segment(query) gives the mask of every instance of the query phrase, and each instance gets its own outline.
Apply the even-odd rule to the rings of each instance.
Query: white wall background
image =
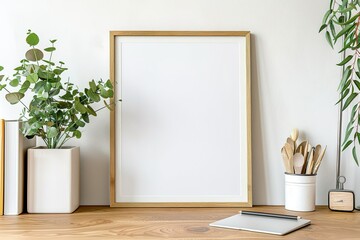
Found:
[[[340,69],[334,65],[340,58],[326,43],[323,35],[318,33],[323,14],[328,6],[328,1],[318,0],[267,0],[257,1],[235,0],[65,0],[61,1],[45,0],[13,0],[1,1],[0,28],[0,64],[7,68],[7,72],[17,65],[27,47],[24,41],[27,29],[31,29],[40,35],[42,47],[47,47],[46,40],[56,38],[58,51],[55,58],[65,61],[70,69],[67,74],[81,87],[85,87],[88,80],[101,77],[105,79],[109,77],[109,30],[249,30],[253,33],[252,44],[252,69],[253,167],[253,188],[255,204],[284,204],[284,179],[280,148],[294,126],[300,129],[302,138],[308,138],[313,145],[320,143],[329,147],[318,175],[317,204],[327,204],[327,191],[335,186],[335,164],[337,119],[336,92]],[[109,204],[109,113],[103,110],[98,118],[91,120],[91,124],[86,128],[80,141],[70,143],[81,147],[81,205],[95,205]],[[350,183],[346,185],[359,193],[360,171],[355,165],[350,157],[346,154],[342,166],[343,172]],[[4,93],[0,93],[0,118],[17,118],[19,111],[4,100]]]

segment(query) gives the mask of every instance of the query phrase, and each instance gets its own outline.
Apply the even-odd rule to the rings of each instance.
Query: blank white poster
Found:
[[[117,105],[116,114],[116,202],[247,202],[247,173],[246,148],[245,116],[246,106],[244,93],[245,81],[245,46],[244,39],[240,37],[223,38],[219,37],[118,37],[116,41],[116,97],[122,99],[122,103]]]

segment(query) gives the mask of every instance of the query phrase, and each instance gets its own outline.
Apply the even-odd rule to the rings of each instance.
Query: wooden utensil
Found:
[[[291,138],[295,143],[297,141],[299,133],[298,129],[294,128],[291,133]]]
[[[292,149],[290,145],[291,144],[285,143],[285,150],[287,154],[289,163],[289,173],[294,173],[293,157],[294,153],[293,149]]]
[[[291,157],[294,153],[294,151],[292,147],[289,143],[286,142],[284,146],[285,149],[290,159],[290,155]]]
[[[295,153],[302,153],[300,154],[304,155],[303,152],[304,154],[304,150],[307,144],[307,141],[304,141],[300,143],[297,147]]]
[[[317,174],[317,172],[321,163],[322,160],[326,151],[327,146],[325,146],[325,147],[321,152],[319,155],[313,170],[313,174]]]
[[[289,164],[289,173],[292,173],[293,175],[294,171],[294,167],[293,156],[292,154],[291,156],[288,160]]]
[[[295,149],[295,143],[291,138],[287,138],[287,143],[289,143],[294,153]]]
[[[288,156],[284,147],[281,149],[282,159],[283,157],[283,162],[285,169],[286,172],[289,173],[291,172],[289,164],[289,160]]]
[[[309,154],[309,158],[307,164],[305,173],[308,174],[312,174],[312,172],[314,161],[313,162],[314,156],[314,149],[316,148],[311,148]]]
[[[307,142],[305,146],[305,148],[302,154],[304,155],[304,163],[302,171],[302,174],[305,174],[306,173],[306,169],[308,160],[309,150],[310,149],[309,146],[310,146],[308,142]]]
[[[295,153],[293,157],[293,162],[294,166],[295,174],[301,174],[302,169],[304,164],[304,156],[300,153]]]
[[[317,161],[319,157],[321,150],[321,145],[316,145],[316,147],[312,149],[314,149],[314,151],[313,162],[311,167],[310,172],[309,174],[313,174],[313,172],[314,168],[317,163]]]

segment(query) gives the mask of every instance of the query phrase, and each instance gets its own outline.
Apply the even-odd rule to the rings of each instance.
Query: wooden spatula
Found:
[[[290,173],[291,171],[290,172],[289,160],[288,156],[284,147],[281,150],[282,157],[283,159],[283,163],[285,168],[285,172]]]
[[[305,174],[306,173],[306,169],[307,165],[309,152],[310,146],[308,142],[307,143],[305,146],[305,148],[302,154],[304,155],[304,163],[302,171],[302,174]]]
[[[291,147],[294,153],[295,149],[295,143],[291,138],[287,138],[287,142]]]
[[[309,156],[309,160],[308,160],[305,173],[308,174],[312,174],[312,171],[314,163],[314,149],[316,148],[312,148],[311,150],[310,148]]]
[[[313,158],[314,163],[313,167],[315,167],[316,164],[320,154],[321,150],[321,145],[318,144],[318,146],[317,144],[314,150],[314,160]],[[313,168],[312,171],[313,173]]]
[[[307,141],[304,141],[300,143],[297,147],[295,152],[298,153],[302,153],[300,154],[304,155],[304,151],[306,147],[307,143],[308,145]]]
[[[313,170],[313,174],[317,174],[317,172],[321,163],[322,160],[326,151],[327,145],[321,152],[319,155],[317,161],[316,159],[316,163]]]
[[[288,157],[289,165],[289,173],[294,173],[293,157],[294,153],[292,148],[291,148],[290,144],[286,143],[285,144],[285,150]]]

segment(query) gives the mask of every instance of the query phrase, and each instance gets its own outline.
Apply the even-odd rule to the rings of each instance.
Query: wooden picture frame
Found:
[[[252,207],[251,137],[250,32],[246,31],[110,31],[110,77],[115,90],[114,101],[122,99],[110,114],[110,207]],[[176,89],[186,90],[187,94],[180,94]],[[182,103],[174,95],[184,96]],[[174,104],[176,111],[170,108],[168,104]],[[213,130],[215,137],[208,137]],[[191,116],[196,123],[187,120]],[[167,121],[174,121],[174,127]],[[214,171],[224,171],[214,175]],[[198,116],[206,121],[198,120]],[[196,148],[193,143],[200,144]],[[153,128],[156,124],[157,133]],[[198,109],[204,112],[198,114]],[[190,83],[191,87],[184,86]],[[155,121],[160,120],[161,124]]]

